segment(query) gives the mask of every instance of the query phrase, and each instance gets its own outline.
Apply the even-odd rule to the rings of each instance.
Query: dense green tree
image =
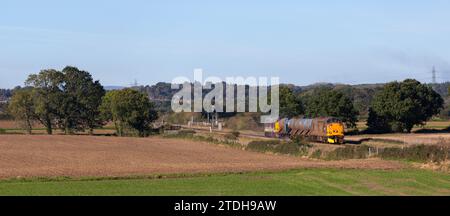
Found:
[[[371,133],[387,133],[391,131],[391,129],[389,123],[389,119],[383,116],[377,115],[379,114],[372,109],[374,108],[369,108],[369,113],[367,122],[368,130]]]
[[[327,87],[321,87],[323,88],[318,88],[309,94],[303,97],[306,105],[305,115],[312,118],[317,117],[325,117],[329,116],[339,118],[346,123],[347,127],[355,127],[357,119],[358,112],[355,108],[352,100],[341,92],[332,89]]]
[[[64,97],[61,100],[61,104],[59,107],[59,119],[60,127],[64,129],[66,133],[70,133],[74,130],[80,131],[81,130],[88,129],[91,134],[93,133],[93,129],[97,127],[103,126],[103,121],[99,118],[100,113],[99,108],[101,104],[101,98],[105,95],[105,91],[103,87],[98,81],[94,81],[90,73],[85,71],[82,71],[75,67],[65,67],[62,72],[64,75],[64,84],[62,87]]]
[[[299,96],[295,94],[294,93],[292,89],[287,86],[280,86],[279,90],[280,92],[280,97],[279,101],[280,105],[280,117],[284,118],[285,117],[295,117],[303,114],[304,112],[304,108]]]
[[[378,132],[386,132],[390,131],[397,132],[410,132],[414,126],[423,124],[434,115],[438,114],[443,106],[443,100],[440,95],[433,90],[430,86],[422,84],[414,79],[408,79],[402,82],[392,82],[384,86],[383,90],[377,94],[372,102],[368,123],[369,131]]]
[[[57,119],[58,115],[59,106],[61,105],[61,98],[63,97],[63,93],[61,89],[64,79],[64,74],[58,71],[51,69],[49,70],[43,70],[37,74],[31,74],[26,81],[26,85],[33,87],[33,96],[35,108],[36,119],[45,126],[48,134],[52,134],[52,128],[55,124],[55,119]]]
[[[123,90],[116,90],[108,92],[106,94],[103,98],[103,102],[100,109],[102,111],[102,115],[105,120],[113,121],[118,135],[122,136],[126,135],[129,129],[135,130],[139,136],[147,136],[151,127],[151,123],[157,119],[157,113],[155,110],[154,105],[150,101],[147,94],[131,89],[125,89]]]
[[[15,91],[8,105],[8,113],[12,115],[15,119],[17,121],[21,122],[21,126],[26,130],[28,134],[32,134],[32,128],[33,122],[36,117],[34,107],[33,90],[29,88],[25,88],[27,89],[23,89]]]
[[[101,99],[105,93],[104,89],[98,81],[93,81],[92,77],[88,72],[80,70],[74,67],[65,67],[62,72],[54,70],[44,70],[37,74],[33,74],[29,76],[26,82],[27,85],[33,87],[33,91],[34,107],[36,119],[46,127],[48,135],[52,133],[52,128],[56,126],[64,130],[66,134],[76,131],[83,131],[88,128],[91,134],[94,128],[103,125],[103,121],[98,117],[100,113],[99,108],[101,104]]]

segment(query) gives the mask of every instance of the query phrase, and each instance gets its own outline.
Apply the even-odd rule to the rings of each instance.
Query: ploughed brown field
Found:
[[[194,141],[153,137],[149,138],[129,138],[90,136],[64,136],[56,135],[52,136],[42,135],[29,136],[25,135],[0,135],[0,178],[68,176],[74,177],[89,176],[120,176],[175,173],[218,172],[230,172],[264,170],[277,170],[295,168],[322,167],[349,168],[384,169],[396,169],[404,167],[399,163],[374,159],[366,160],[355,160],[332,162],[308,160],[296,157],[266,154],[251,152],[229,147]]]

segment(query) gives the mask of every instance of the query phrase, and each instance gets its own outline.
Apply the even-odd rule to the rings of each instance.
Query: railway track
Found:
[[[272,139],[263,135],[252,134],[246,133],[240,133],[240,137],[255,138],[261,138]],[[196,131],[209,132],[210,132],[210,129],[208,128],[201,128],[195,127],[181,126],[182,129],[187,129]],[[231,132],[221,131],[213,130],[213,133],[224,135],[229,134],[231,134]]]
[[[267,137],[263,135],[252,134],[246,133],[240,133],[240,137],[248,138],[252,138],[267,139],[267,140],[274,139],[278,139],[288,141],[292,140],[291,139],[287,137],[283,138],[279,138]],[[205,132],[210,132],[210,129],[208,128],[202,128],[194,127],[196,128],[185,126],[179,126],[183,129],[186,129],[191,130]],[[231,132],[213,130],[213,133],[218,134],[224,135],[231,134]],[[318,142],[310,141],[309,143],[311,144],[326,145],[331,145],[329,144]]]

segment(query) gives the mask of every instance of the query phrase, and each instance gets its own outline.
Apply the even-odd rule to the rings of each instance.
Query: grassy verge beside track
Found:
[[[109,178],[81,179],[71,179],[67,178],[53,179],[6,180],[0,181],[0,195],[450,195],[450,175],[445,173],[416,169],[390,170],[325,169],[302,169],[279,172],[255,172],[236,174],[206,174],[176,175],[165,178],[151,177],[134,177],[113,179]]]

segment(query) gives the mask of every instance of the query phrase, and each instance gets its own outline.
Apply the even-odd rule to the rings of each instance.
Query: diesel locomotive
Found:
[[[281,119],[274,123],[266,126],[265,133],[266,137],[276,137],[281,138],[285,137],[292,138],[300,137],[311,141],[327,143],[334,144],[344,144],[344,135],[345,127],[342,121],[336,118],[330,117],[323,117],[321,118],[293,118],[289,119],[287,118]]]

